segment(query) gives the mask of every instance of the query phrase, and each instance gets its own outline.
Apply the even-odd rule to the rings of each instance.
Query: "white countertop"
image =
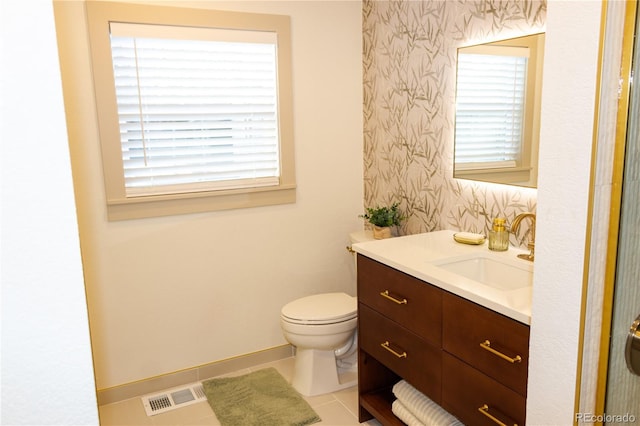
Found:
[[[531,316],[531,299],[532,287],[530,286],[514,290],[501,290],[461,276],[436,266],[432,262],[451,257],[469,255],[482,250],[482,254],[498,260],[515,264],[520,263],[523,267],[532,268],[531,262],[517,258],[517,254],[527,253],[527,251],[509,246],[509,250],[502,252],[489,251],[486,242],[480,245],[469,245],[456,242],[453,238],[454,231],[447,230],[357,243],[352,245],[353,250],[365,256],[417,278],[525,324],[530,324]]]

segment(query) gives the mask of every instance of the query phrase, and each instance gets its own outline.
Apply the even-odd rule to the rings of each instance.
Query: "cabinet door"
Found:
[[[529,327],[509,318],[449,293],[444,293],[443,298],[443,349],[459,358],[522,395],[526,397],[528,367],[529,337]]]
[[[358,300],[391,319],[437,346],[441,346],[442,320],[442,290],[422,281],[366,257],[358,254]]]
[[[441,361],[442,352],[439,347],[435,347],[408,330],[371,309],[360,302],[358,311],[359,327],[359,347],[381,363],[407,381],[434,401],[439,403],[441,396],[441,389],[440,385],[442,376]]]
[[[443,408],[454,415],[465,424],[481,426],[496,426],[500,422],[506,425],[525,425],[526,399],[521,395],[506,387],[451,355],[443,353],[443,371],[442,404]]]

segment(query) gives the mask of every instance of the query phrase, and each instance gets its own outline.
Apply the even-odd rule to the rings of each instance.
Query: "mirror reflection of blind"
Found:
[[[116,89],[126,192],[128,196],[277,185],[279,178],[279,144],[276,81],[276,33],[263,32],[111,23],[111,45]]]
[[[521,156],[524,117],[527,64],[529,48],[503,46],[475,46],[458,53],[455,138],[456,142],[455,153],[456,169],[516,167]]]

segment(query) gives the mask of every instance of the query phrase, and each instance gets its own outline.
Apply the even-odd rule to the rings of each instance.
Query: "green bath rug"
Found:
[[[266,368],[242,376],[211,379],[203,382],[203,388],[209,403],[222,426],[301,426],[308,425],[321,421],[320,417],[315,412],[296,390],[281,376],[275,368]]]

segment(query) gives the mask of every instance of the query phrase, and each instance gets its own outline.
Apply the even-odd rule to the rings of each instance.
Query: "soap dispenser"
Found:
[[[497,251],[504,251],[508,250],[509,242],[509,232],[506,228],[506,219],[499,217],[493,219],[493,224],[492,228],[489,232],[489,241],[488,246],[490,250]]]

